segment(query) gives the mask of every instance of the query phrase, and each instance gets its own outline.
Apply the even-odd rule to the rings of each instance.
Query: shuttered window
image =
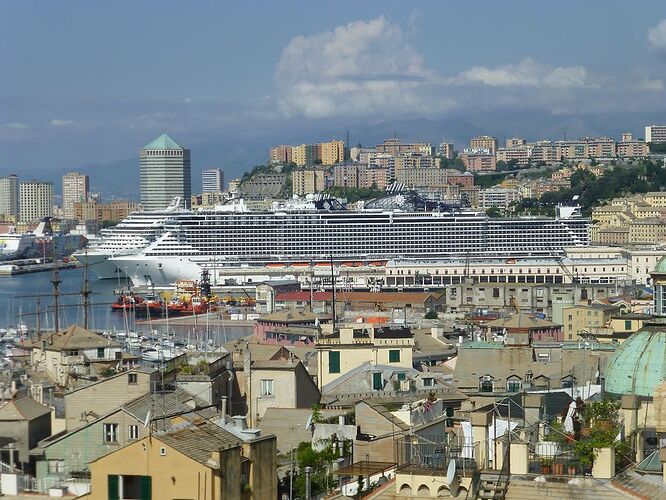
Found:
[[[329,373],[340,373],[340,351],[329,351]]]

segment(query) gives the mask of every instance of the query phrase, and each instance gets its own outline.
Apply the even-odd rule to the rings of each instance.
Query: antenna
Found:
[[[87,246],[85,252],[84,276],[83,277],[83,287],[81,293],[83,300],[83,326],[87,331],[89,320],[89,297],[91,293],[89,288],[88,275],[88,265]]]
[[[54,267],[53,272],[53,279],[51,280],[54,290],[53,294],[54,298],[54,332],[58,333],[59,329],[59,298],[60,294],[59,287],[62,282],[59,276],[58,266],[56,256],[55,246],[55,242],[52,243],[53,247],[53,261]]]
[[[334,266],[333,257],[331,253],[330,258],[331,271],[332,289],[332,322],[333,330],[335,330],[336,324],[336,288],[335,281]]]

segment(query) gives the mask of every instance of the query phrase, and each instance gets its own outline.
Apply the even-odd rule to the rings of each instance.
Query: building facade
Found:
[[[217,168],[210,169],[206,169],[202,171],[202,192],[207,193],[218,193],[224,191],[224,173],[221,169]]]
[[[19,188],[18,177],[14,173],[0,179],[0,215],[9,216],[18,216],[19,212]]]
[[[89,179],[87,175],[74,172],[70,172],[63,176],[63,214],[66,219],[75,219],[75,211],[74,204],[77,202],[84,202],[88,200],[89,188]]]
[[[43,182],[32,180],[19,183],[20,207],[20,219],[24,222],[33,222],[44,218],[53,216],[54,194],[53,182]]]
[[[489,153],[493,155],[497,152],[497,148],[498,144],[496,137],[485,136],[477,136],[470,139],[470,150],[488,150]]]
[[[144,210],[159,210],[164,209],[170,205],[174,198],[179,197],[184,205],[189,207],[191,198],[191,181],[190,150],[182,147],[166,134],[163,134],[140,150],[140,177],[141,203]]]
[[[645,143],[662,143],[666,142],[666,125],[650,125],[645,127]]]
[[[292,171],[292,190],[293,194],[304,195],[304,194],[317,193],[325,189],[326,185],[326,169],[297,169]]]

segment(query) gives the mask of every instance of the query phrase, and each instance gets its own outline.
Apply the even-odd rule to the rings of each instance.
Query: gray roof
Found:
[[[229,432],[214,424],[205,422],[198,425],[194,425],[189,423],[181,425],[163,433],[155,433],[154,437],[160,441],[192,459],[202,464],[215,469],[219,469],[219,464],[213,462],[211,455],[212,453],[240,446],[241,440]]]
[[[0,402],[0,421],[27,420],[33,420],[51,412],[50,408],[42,404],[31,398],[26,396],[21,398]]]
[[[124,410],[138,420],[145,421],[149,412],[151,412],[151,419],[153,420],[176,415],[185,415],[194,413],[196,411],[196,416],[204,418],[214,418],[217,414],[217,410],[214,406],[197,410],[199,408],[209,405],[203,400],[198,398],[181,388],[177,388],[173,391],[169,392],[162,392],[147,394],[125,405]]]

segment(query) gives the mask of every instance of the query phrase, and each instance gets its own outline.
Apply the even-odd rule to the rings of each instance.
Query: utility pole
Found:
[[[307,466],[306,468],[305,466],[305,500],[311,500],[311,476],[312,468],[311,466]]]
[[[60,293],[59,291],[59,287],[62,281],[59,277],[57,262],[54,248],[54,270],[53,279],[51,280],[54,290],[54,331],[57,332],[59,331],[59,297]]]
[[[335,278],[333,257],[331,253],[330,260],[331,269],[332,291],[332,323],[333,331],[335,331],[336,325],[336,293]]]
[[[84,329],[88,330],[89,318],[89,297],[91,293],[88,282],[88,270],[87,247],[86,249],[86,255],[84,269],[83,288],[81,292],[82,297],[83,301],[83,325]]]

